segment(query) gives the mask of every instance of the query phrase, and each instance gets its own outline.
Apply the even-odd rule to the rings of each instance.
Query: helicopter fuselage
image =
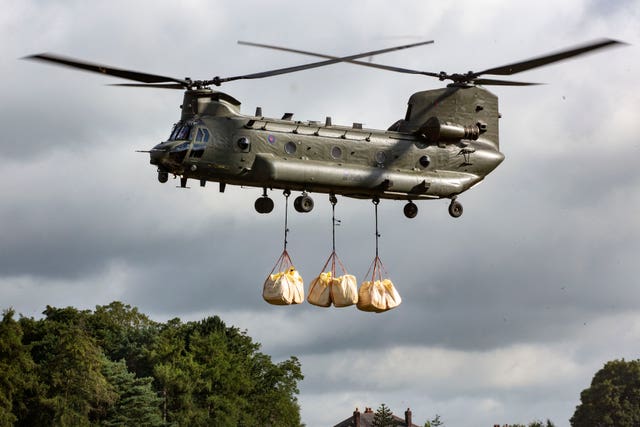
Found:
[[[125,79],[135,83],[116,84],[120,86],[185,90],[181,119],[174,126],[169,139],[150,150],[151,163],[157,166],[159,182],[166,182],[170,173],[181,177],[180,185],[186,188],[188,179],[198,179],[203,186],[208,181],[219,182],[222,192],[227,184],[263,188],[263,196],[255,202],[258,213],[270,213],[274,202],[267,195],[268,189],[283,189],[287,197],[294,190],[303,192],[293,203],[299,212],[310,212],[314,202],[306,192],[328,193],[332,204],[336,203],[336,195],[372,199],[376,204],[381,198],[408,200],[403,211],[408,218],[416,217],[417,207],[412,200],[450,198],[449,212],[454,218],[462,215],[462,205],[456,200],[457,196],[480,182],[505,159],[499,149],[498,98],[481,86],[531,86],[537,83],[498,79],[484,76],[508,76],[602,49],[625,44],[613,39],[599,39],[582,45],[477,72],[455,73],[422,71],[358,60],[380,54],[430,44],[431,40],[340,57],[259,43],[239,42],[243,44],[319,57],[321,61],[247,74],[203,80],[183,79],[113,67],[48,53],[30,55],[25,58]],[[366,129],[356,123],[351,126],[334,126],[329,118],[324,122],[292,120],[292,114],[286,114],[280,119],[265,118],[258,107],[254,116],[240,114],[240,101],[224,93],[211,90],[210,86],[245,79],[259,79],[331,65],[342,62],[413,75],[420,75],[453,81],[446,88],[417,92],[410,97],[405,117],[386,130]]]
[[[478,94],[491,94],[484,89],[470,87],[446,91],[440,90],[421,92],[411,97],[408,115],[389,130],[366,129],[357,123],[351,126],[332,125],[330,117],[323,121],[294,121],[290,114],[277,119],[263,117],[258,110],[254,116],[241,115],[239,102],[226,94],[206,89],[186,91],[180,120],[174,127],[169,139],[151,149],[151,163],[158,166],[159,178],[171,174],[182,177],[182,186],[189,179],[199,180],[202,186],[208,181],[244,186],[268,189],[323,193],[352,197],[408,200],[453,198],[477,184],[501,163],[505,156],[498,150],[497,133],[497,99],[494,108],[486,108],[486,100],[478,101]],[[462,105],[463,109],[473,112],[473,117],[460,117],[460,95],[473,92],[477,102],[473,105]],[[487,121],[496,123],[496,129],[487,129]],[[453,123],[452,118],[457,121],[464,120],[464,124]],[[488,119],[487,114],[496,116]]]

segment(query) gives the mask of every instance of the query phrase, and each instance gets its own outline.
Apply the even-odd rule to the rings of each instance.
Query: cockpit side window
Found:
[[[170,134],[169,140],[174,140],[177,138],[175,138],[181,126],[181,124],[180,123],[176,123],[175,125],[174,123],[172,130]]]
[[[190,139],[190,136],[193,126],[189,124],[177,123],[174,127],[171,133],[169,140],[185,140]]]
[[[183,125],[176,135],[176,139],[179,140],[188,139],[191,127],[187,125]]]
[[[206,144],[209,140],[209,131],[205,128],[198,127],[197,131],[194,144],[191,151],[190,157],[199,158],[203,156],[204,151],[206,147]]]

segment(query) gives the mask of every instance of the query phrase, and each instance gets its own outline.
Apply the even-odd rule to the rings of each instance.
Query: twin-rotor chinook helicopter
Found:
[[[138,82],[115,85],[185,90],[180,120],[174,125],[168,139],[149,150],[151,164],[157,165],[159,182],[166,183],[169,175],[180,176],[181,187],[186,187],[188,179],[199,180],[202,187],[208,181],[219,182],[221,193],[227,184],[263,188],[263,195],[255,201],[255,210],[260,213],[270,213],[275,205],[267,193],[268,189],[282,189],[288,197],[291,191],[302,192],[294,201],[295,210],[308,213],[315,206],[309,192],[328,193],[333,204],[337,195],[373,200],[376,204],[380,199],[407,200],[403,213],[409,218],[416,217],[418,210],[414,200],[450,198],[449,214],[457,218],[464,212],[456,197],[480,182],[505,159],[499,150],[498,117],[498,97],[480,86],[493,85],[520,86],[538,84],[482,78],[482,75],[510,75],[621,43],[614,40],[604,39],[539,57],[481,71],[456,74],[426,72],[356,60],[378,54],[433,43],[428,41],[341,57],[254,43],[239,43],[325,58],[319,62],[245,75],[207,80],[180,79],[110,67],[51,54],[37,54],[27,58],[122,78]],[[325,121],[295,121],[289,112],[278,119],[264,117],[259,106],[254,115],[241,114],[239,100],[210,88],[232,80],[262,78],[334,64],[343,62],[398,72],[428,76],[453,81],[444,88],[414,93],[409,99],[405,116],[386,130],[367,129],[358,123],[348,126],[335,126],[329,116]]]

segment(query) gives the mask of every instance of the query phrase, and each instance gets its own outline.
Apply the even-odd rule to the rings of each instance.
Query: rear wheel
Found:
[[[313,199],[309,196],[304,194],[294,199],[294,208],[299,212],[303,213],[307,213],[311,211],[314,207],[314,203]]]
[[[418,212],[418,208],[416,204],[410,201],[404,206],[404,215],[408,218],[415,218]]]

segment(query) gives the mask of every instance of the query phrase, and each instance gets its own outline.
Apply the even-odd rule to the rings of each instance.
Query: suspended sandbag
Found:
[[[381,282],[385,292],[385,299],[387,310],[397,307],[401,304],[402,300],[397,290],[390,279],[385,279]]]
[[[332,304],[331,293],[331,289],[333,278],[330,272],[323,272],[311,282],[309,293],[306,300],[311,304],[322,307],[328,307]]]
[[[329,307],[332,303],[337,307],[344,307],[354,305],[358,301],[357,284],[355,276],[348,274],[344,266],[334,250],[323,267],[319,276],[312,282],[307,300],[311,304],[323,307]],[[343,273],[341,276],[336,276],[336,262]]]
[[[368,280],[362,283],[358,292],[358,299],[357,308],[363,311],[374,312],[384,312],[396,307],[401,304],[401,298],[395,287],[385,271],[380,258],[376,256],[367,275]]]
[[[380,280],[377,281],[366,281],[361,284],[358,294],[358,299],[357,308],[363,311],[374,312],[382,312],[386,310],[386,302],[384,294],[384,288]]]
[[[282,305],[299,304],[304,301],[304,288],[303,279],[293,265],[291,259],[285,249],[271,272],[265,281],[263,287],[263,299],[269,303],[275,305]]]
[[[357,281],[355,275],[345,274],[344,275],[333,279],[331,290],[331,295],[332,301],[335,307],[344,307],[353,305],[357,303],[359,298],[358,292]]]

